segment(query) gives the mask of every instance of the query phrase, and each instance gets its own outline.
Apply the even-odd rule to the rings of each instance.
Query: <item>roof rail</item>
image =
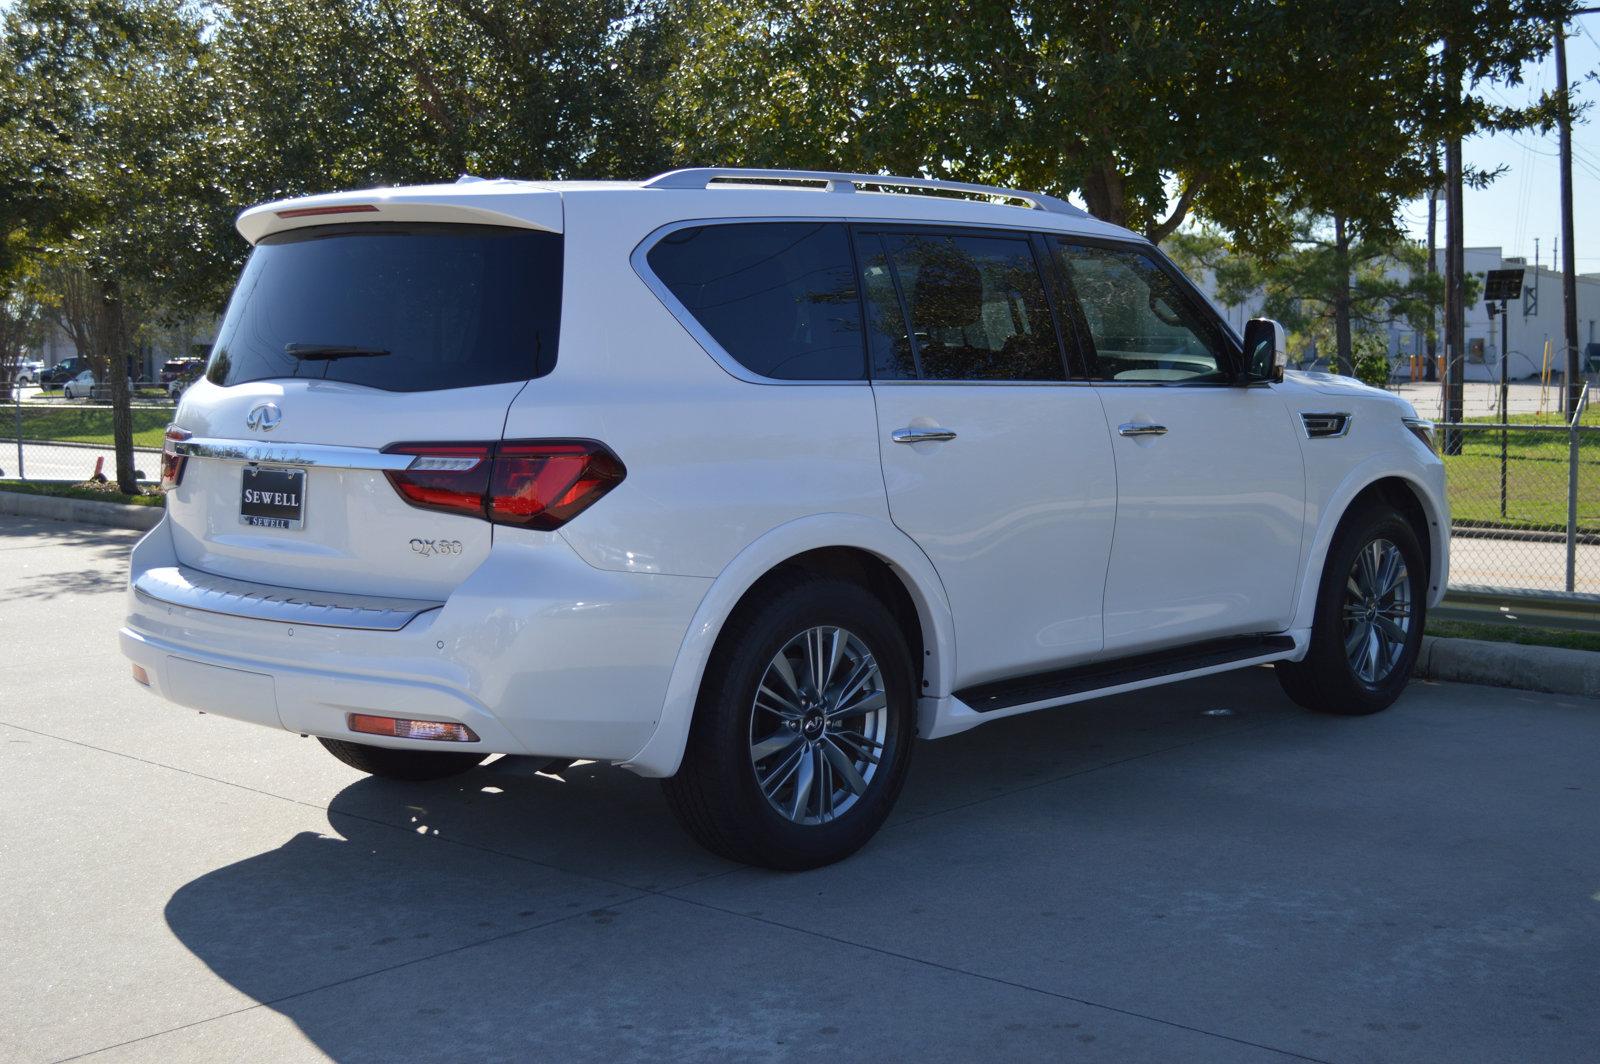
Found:
[[[915,189],[1021,201],[1033,209],[1079,217],[1088,217],[1087,212],[1059,198],[1031,191],[937,179],[820,171],[719,167],[675,169],[644,180],[641,187],[667,189],[703,189],[714,182],[726,180],[748,183],[774,183],[807,182],[822,184],[824,191],[836,193],[854,193],[858,186]]]

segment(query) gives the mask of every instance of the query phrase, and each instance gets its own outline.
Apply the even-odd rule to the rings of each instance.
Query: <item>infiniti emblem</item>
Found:
[[[270,431],[277,426],[282,419],[281,409],[274,403],[266,402],[255,405],[249,412],[245,420],[248,428],[265,432]]]

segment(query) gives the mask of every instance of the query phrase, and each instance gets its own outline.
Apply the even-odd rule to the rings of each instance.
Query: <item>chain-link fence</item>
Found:
[[[1466,381],[1462,389],[1462,419],[1469,421],[1503,421],[1508,413],[1514,423],[1527,419],[1552,424],[1563,423],[1563,390],[1560,378],[1542,384],[1538,379],[1509,382],[1503,404],[1499,382],[1481,381]],[[1422,417],[1438,420],[1443,419],[1443,397],[1440,383],[1435,382],[1392,381],[1386,388],[1410,402]]]
[[[1593,593],[1600,592],[1600,427],[1471,421],[1438,424],[1438,442],[1445,466],[1452,513],[1451,584]]]
[[[112,411],[110,405],[76,404],[54,401],[15,401],[0,408],[0,479],[84,482],[99,471],[109,478],[115,478]],[[162,435],[173,414],[171,405],[137,405],[132,409],[136,468],[141,481],[159,478]]]

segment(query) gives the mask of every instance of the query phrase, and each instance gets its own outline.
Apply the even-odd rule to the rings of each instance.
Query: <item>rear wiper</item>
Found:
[[[285,345],[284,350],[287,355],[301,361],[330,361],[343,358],[358,357],[379,357],[391,354],[391,350],[348,345],[304,344],[290,343]]]

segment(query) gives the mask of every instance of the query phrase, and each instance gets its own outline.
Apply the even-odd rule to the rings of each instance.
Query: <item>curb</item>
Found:
[[[4,491],[0,491],[0,513],[70,522],[82,525],[147,531],[159,522],[164,512],[164,507],[134,505]]]
[[[1430,636],[1423,639],[1415,675],[1427,679],[1514,688],[1546,693],[1572,695],[1594,698],[1600,696],[1600,653],[1563,648]]]

